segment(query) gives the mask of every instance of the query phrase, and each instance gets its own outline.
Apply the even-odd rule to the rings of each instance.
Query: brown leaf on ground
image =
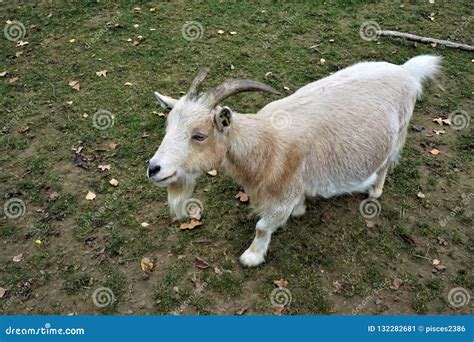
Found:
[[[23,134],[29,132],[31,130],[30,127],[27,126],[22,128],[19,130],[19,133]]]
[[[117,149],[118,145],[119,144],[114,143],[110,143],[109,145],[109,149],[112,150],[113,150]]]
[[[448,245],[448,241],[447,240],[443,238],[438,236],[437,238],[439,246],[440,245],[446,246]]]
[[[342,286],[338,280],[334,280],[336,281],[333,281],[334,291],[336,293],[340,292],[342,288]]]
[[[275,315],[280,316],[282,316],[285,309],[285,307],[278,307],[276,308],[275,309]]]
[[[202,225],[202,221],[200,221],[194,218],[192,218],[190,222],[184,223],[183,222],[180,226],[180,229],[184,230],[188,229],[190,230],[194,229],[199,226]]]
[[[279,279],[281,280],[274,280],[274,282],[273,283],[280,288],[286,288],[288,284],[288,281],[283,279]]]
[[[117,180],[114,178],[112,178],[109,182],[109,184],[115,187],[117,187],[119,184],[118,180]]]
[[[96,75],[100,77],[103,76],[101,77],[106,77],[107,73],[107,70],[104,69],[104,70],[97,71],[96,74]]]
[[[244,314],[248,309],[248,307],[242,307],[238,309],[235,314],[240,316]]]
[[[213,270],[215,271],[213,272],[219,275],[223,274],[223,272],[219,267],[215,266]]]
[[[397,290],[402,286],[403,282],[403,280],[399,278],[395,278],[393,281],[391,287],[390,285],[390,289]]]
[[[375,226],[375,222],[370,220],[365,220],[366,224],[366,227],[369,228],[374,228]]]
[[[111,165],[109,164],[105,164],[107,165],[98,165],[98,170],[99,168],[102,172],[106,171],[109,171],[111,169]]]
[[[207,269],[209,267],[209,263],[207,261],[200,257],[195,257],[194,264],[195,267],[201,269]]]
[[[6,71],[0,72],[0,77],[5,77],[8,73],[8,71],[4,70]]]
[[[14,77],[9,79],[9,84],[13,84],[17,82],[19,78],[18,77]]]
[[[217,175],[217,170],[210,170],[212,171],[208,171],[207,174],[214,177],[215,176]]]
[[[96,198],[96,194],[93,192],[89,191],[86,196],[85,199],[88,200],[94,200]]]
[[[3,298],[4,297],[6,293],[6,289],[2,287],[0,287],[0,298]]]
[[[58,197],[59,199],[59,193],[58,193],[55,191],[51,192],[47,195],[47,197],[48,201],[51,202],[55,201]]]
[[[20,262],[24,260],[23,255],[22,253],[19,254],[14,256],[12,260],[15,262]]]
[[[69,84],[70,87],[78,91],[80,90],[80,85],[79,81],[70,81]]]
[[[249,201],[249,197],[245,192],[239,191],[238,194],[235,195],[235,198],[240,199],[238,200],[242,203],[245,203]]]
[[[28,43],[30,42],[26,41],[19,40],[18,42],[17,40],[16,47],[20,47],[30,44]]]
[[[440,153],[441,152],[437,149],[435,148],[429,151],[429,153],[433,155],[439,155]]]

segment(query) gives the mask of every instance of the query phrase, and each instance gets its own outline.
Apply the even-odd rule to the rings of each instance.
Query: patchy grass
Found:
[[[106,4],[90,1],[76,7],[65,4],[1,4],[1,20],[19,20],[25,25],[27,46],[19,47],[2,36],[0,40],[0,69],[9,73],[1,79],[0,188],[2,204],[16,197],[27,206],[20,218],[0,217],[0,286],[8,291],[0,301],[6,314],[30,313],[43,314],[168,314],[173,311],[188,314],[233,314],[246,308],[246,314],[275,314],[270,298],[276,279],[287,279],[292,301],[283,314],[347,314],[472,313],[472,305],[454,309],[446,297],[451,288],[462,287],[474,294],[472,210],[473,125],[457,131],[447,126],[445,135],[435,135],[431,130],[440,128],[431,120],[460,109],[472,115],[472,53],[386,38],[365,42],[359,35],[360,24],[371,19],[383,28],[403,31],[470,43],[473,25],[461,25],[473,13],[469,0],[452,3],[410,2],[401,7],[397,2],[347,1],[308,4],[200,3],[156,3],[150,2]],[[204,87],[212,87],[228,77],[250,78],[266,82],[279,90],[289,86],[290,91],[361,60],[382,60],[401,64],[414,55],[435,53],[444,56],[443,89],[430,85],[416,107],[412,122],[426,127],[422,132],[410,131],[400,162],[388,176],[380,215],[374,219],[375,227],[369,229],[357,210],[363,195],[311,200],[305,217],[291,220],[275,234],[265,264],[253,269],[243,269],[237,259],[253,238],[256,218],[249,218],[249,208],[233,199],[240,187],[224,174],[199,179],[195,196],[205,204],[204,225],[192,231],[182,231],[169,217],[165,191],[151,185],[145,175],[145,163],[156,150],[164,134],[165,118],[159,116],[153,93],[156,89],[175,97],[187,89],[197,69],[208,65],[212,72]],[[241,94],[225,102],[240,112],[255,112],[269,100],[260,94]],[[102,286],[112,290],[114,301],[101,309],[93,304],[93,292]],[[182,38],[182,26],[189,21],[197,21],[204,29],[201,38],[191,41]],[[94,114],[101,109],[114,115],[114,125],[104,130],[94,128]],[[147,256],[157,264],[149,276],[140,270],[140,259]],[[87,168],[75,166],[73,149],[82,146]],[[198,256],[209,262],[209,269],[199,269],[193,264]],[[439,259],[446,270],[434,273],[431,259]],[[98,194],[94,201],[84,200],[88,190]],[[79,80],[82,89],[75,91],[67,83]],[[100,172],[97,165],[111,164],[111,171]],[[25,260],[16,264],[11,259],[22,252]],[[442,153],[433,157],[427,151],[437,147]],[[109,186],[111,177],[120,181],[117,188]],[[399,289],[393,289],[394,278],[403,281]],[[107,77],[98,77],[94,72],[107,69]]]

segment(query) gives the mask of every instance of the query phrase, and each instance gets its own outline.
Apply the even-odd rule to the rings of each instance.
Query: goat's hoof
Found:
[[[297,217],[302,216],[304,215],[306,211],[306,207],[304,206],[298,206],[300,207],[296,207],[291,214],[292,217]]]
[[[240,260],[240,261],[244,266],[251,267],[256,266],[264,262],[264,258],[263,254],[261,254],[250,251],[250,249],[248,249],[241,255]]]
[[[369,197],[375,199],[379,199],[383,192],[383,189],[370,189],[369,192]]]

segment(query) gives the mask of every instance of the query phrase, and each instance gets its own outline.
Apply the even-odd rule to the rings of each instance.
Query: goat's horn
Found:
[[[245,80],[233,79],[228,79],[218,86],[209,91],[206,95],[207,100],[209,105],[213,108],[225,99],[233,95],[241,92],[252,91],[264,91],[279,95],[280,93],[271,87],[263,83],[256,81],[244,79]]]
[[[198,93],[199,87],[206,77],[209,72],[209,68],[202,68],[199,72],[198,74],[193,81],[190,87],[188,92],[188,96],[191,98],[196,98]]]

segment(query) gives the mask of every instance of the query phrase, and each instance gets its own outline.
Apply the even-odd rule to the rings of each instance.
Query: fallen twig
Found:
[[[395,31],[385,30],[380,30],[376,32],[381,36],[390,36],[394,37],[403,38],[412,41],[424,43],[434,43],[448,47],[460,49],[468,51],[474,51],[474,46],[469,46],[471,45],[457,43],[447,40],[443,40],[427,37],[418,36],[413,34]]]

